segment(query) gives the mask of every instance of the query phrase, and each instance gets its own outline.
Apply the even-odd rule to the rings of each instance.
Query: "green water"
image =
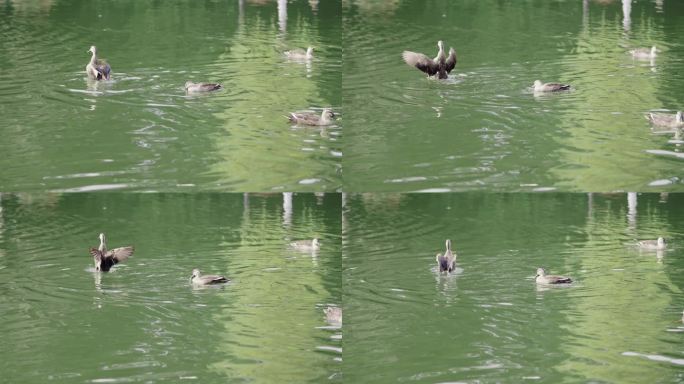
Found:
[[[682,190],[681,139],[669,134],[654,134],[643,115],[652,110],[678,111],[684,109],[684,3],[676,1],[647,1],[631,2],[628,13],[619,1],[498,1],[494,0],[436,1],[407,0],[403,1],[354,1],[343,6],[345,53],[343,67],[344,104],[349,116],[344,163],[345,189],[352,191],[459,191],[468,190],[531,191],[550,188],[562,191]],[[448,81],[431,81],[401,60],[404,49],[435,56],[439,39],[457,50],[458,62]],[[556,95],[536,96],[529,89],[535,80],[570,83],[574,90]],[[656,45],[660,52],[654,62],[633,60],[628,49]]]
[[[353,195],[347,202],[346,258],[344,275],[345,325],[344,375],[349,382],[418,382],[422,383],[487,382],[507,383],[534,382],[671,383],[684,381],[682,309],[684,305],[684,252],[681,245],[684,225],[684,195],[639,194],[631,208],[626,195],[544,194],[460,194],[381,194]],[[448,276],[438,274],[434,254],[444,251],[444,240],[450,238],[458,255],[456,273]],[[568,287],[537,287],[533,279],[536,268],[542,266],[551,273],[571,275],[576,281]],[[669,240],[670,249],[662,252],[641,251],[635,247],[637,239],[654,239],[660,235]]]
[[[4,341],[0,353],[1,381],[14,383],[155,382],[258,382],[320,382],[340,379],[341,332],[327,324],[322,310],[329,305],[341,305],[340,194],[295,194],[289,201],[282,195],[259,196],[235,194],[102,194],[3,194],[0,205],[0,332]],[[106,232],[109,247],[135,245],[135,255],[106,274],[94,272],[88,247],[98,245],[98,232]],[[194,290],[188,281],[193,267],[208,273],[225,274],[233,280],[224,287]],[[287,247],[291,240],[320,237],[322,249],[315,253],[298,252]]]
[[[175,191],[179,190],[258,191],[333,191],[341,187],[341,123],[324,129],[292,127],[284,117],[290,111],[341,106],[341,26],[339,1],[323,1],[315,7],[306,2],[261,2],[228,1],[214,2],[175,1],[7,1],[0,8],[0,154],[0,191],[84,191],[108,189]],[[113,69],[111,82],[88,83],[83,69],[90,59],[89,48],[94,43]],[[187,80],[221,82],[226,89],[210,95],[185,96],[184,85]],[[283,55],[284,50],[315,45],[315,59],[307,63],[289,62]]]
[[[684,180],[681,132],[652,129],[643,114],[684,110],[684,2],[673,0],[431,0],[118,0],[7,0],[0,5],[0,331],[0,383],[325,383],[522,383],[684,383],[684,294]],[[445,81],[430,80],[400,59],[404,49],[435,56],[437,39],[458,51],[458,65]],[[98,233],[106,233],[110,248],[134,244],[134,256],[108,273],[96,272],[87,248],[98,245]],[[323,127],[292,126],[285,117],[290,111],[320,111],[328,106],[337,114],[334,124]],[[113,68],[111,81],[88,81],[84,72],[93,43]],[[452,239],[458,258],[456,272],[442,276],[436,269],[435,254],[443,251],[445,239]],[[533,281],[537,266],[576,280],[567,287],[540,287]],[[201,289],[189,283],[192,268],[229,277],[229,284]],[[540,95],[530,89],[535,79],[572,84],[570,92]],[[223,90],[202,95],[186,95],[185,81],[222,83]],[[635,242],[662,236],[669,242],[666,251],[640,251]],[[290,241],[321,238],[321,250],[306,253],[290,247]],[[655,45],[659,52],[655,60],[633,60],[628,50]],[[283,51],[314,46],[313,60],[290,60]],[[344,307],[344,330],[323,315],[328,306]]]

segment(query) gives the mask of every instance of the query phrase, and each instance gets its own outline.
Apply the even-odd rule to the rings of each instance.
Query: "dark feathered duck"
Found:
[[[546,271],[542,268],[538,268],[535,278],[535,282],[538,284],[561,284],[572,283],[572,279],[570,277],[555,275],[546,275]]]
[[[446,250],[443,255],[440,253],[436,255],[436,260],[438,264],[440,272],[452,272],[455,268],[456,254],[453,253],[451,249],[451,240],[447,239],[446,242]]]
[[[303,125],[318,126],[322,126],[331,125],[334,121],[335,115],[330,108],[324,108],[321,114],[319,115],[313,112],[291,112],[287,117],[291,123]]]
[[[192,274],[190,280],[192,284],[197,285],[210,285],[226,283],[230,280],[225,277],[218,275],[201,275],[200,270],[198,269],[193,269]]]
[[[222,89],[222,85],[218,83],[195,83],[191,81],[187,81],[184,87],[187,93],[196,93],[209,92]]]
[[[92,54],[90,62],[86,66],[86,71],[87,75],[90,79],[99,80],[110,80],[111,66],[104,60],[97,58],[97,48],[93,44],[88,51]]]
[[[424,72],[429,76],[436,76],[440,79],[447,79],[449,74],[454,68],[457,62],[456,51],[452,48],[450,48],[448,58],[445,53],[443,43],[440,39],[437,44],[439,49],[437,56],[433,59],[423,54],[409,51],[404,51],[402,54],[403,59],[407,64],[416,68]]]
[[[568,84],[554,83],[543,83],[539,80],[535,80],[533,87],[534,92],[555,92],[568,90],[572,87]]]
[[[90,248],[90,254],[93,256],[96,270],[106,272],[110,270],[112,266],[127,259],[127,258],[133,254],[134,248],[133,246],[128,246],[107,250],[105,237],[104,233],[100,233],[99,237],[100,241],[100,244],[98,248]]]

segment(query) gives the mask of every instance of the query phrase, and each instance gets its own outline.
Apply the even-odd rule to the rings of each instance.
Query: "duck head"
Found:
[[[447,239],[445,243],[446,249],[447,251],[451,251],[451,240],[449,239]]]
[[[192,270],[192,274],[190,280],[192,280],[196,278],[200,277],[200,270],[196,268]]]
[[[97,50],[96,46],[94,45],[92,45],[87,52],[92,53],[94,55],[96,54]]]
[[[650,56],[656,56],[656,51],[657,53],[656,46],[652,46],[650,54],[652,55]]]
[[[665,244],[664,238],[662,237],[658,237],[657,242],[658,247],[663,247]]]
[[[540,277],[546,276],[545,275],[545,271],[544,269],[540,267],[541,268],[537,268],[536,274],[535,278]]]
[[[314,47],[310,46],[307,49],[306,54],[307,56],[311,56],[313,53]]]
[[[684,113],[683,115],[682,111],[678,111],[675,117],[676,122],[680,124],[684,124]]]
[[[317,247],[320,246],[320,243],[318,238],[314,238],[312,241],[312,245],[313,247]]]

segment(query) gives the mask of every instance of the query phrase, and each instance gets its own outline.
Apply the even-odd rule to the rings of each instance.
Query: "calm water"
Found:
[[[340,194],[296,194],[289,199],[281,195],[261,196],[234,194],[102,194],[3,194],[0,207],[0,333],[4,341],[0,353],[0,370],[4,381],[73,383],[104,382],[186,382],[211,383],[322,382],[341,379],[341,331],[325,323],[323,307],[341,304]],[[107,232],[109,247],[135,244],[134,257],[101,275],[94,272],[88,246],[97,246],[97,233]],[[189,283],[190,271],[197,266],[207,273],[221,273],[233,279],[227,286],[193,290]],[[320,251],[311,255],[287,248],[292,239],[308,239],[319,236],[323,244]]]
[[[233,1],[211,2],[179,1],[8,1],[0,9],[0,170],[0,191],[77,191],[106,189],[260,191],[283,190],[312,191],[334,191],[341,186],[341,123],[324,129],[291,127],[284,117],[289,111],[341,106],[341,22],[339,1]],[[113,80],[94,84],[86,81],[84,68],[91,57],[87,50],[93,43],[112,66]],[[187,80],[221,82],[226,89],[209,95],[186,97],[183,86]],[[315,59],[307,63],[287,62],[282,51],[311,45],[316,47]]]
[[[650,110],[677,111],[684,107],[684,2],[667,0],[641,1],[521,1],[505,2],[493,0],[439,1],[408,0],[379,2],[355,1],[343,4],[345,47],[343,70],[344,103],[351,131],[346,135],[345,186],[350,191],[483,190],[530,191],[542,188],[555,188],[562,191],[663,190],[684,190],[680,139],[670,134],[654,134],[643,115]],[[459,62],[447,81],[430,81],[419,71],[406,65],[400,57],[403,50],[423,52],[434,57],[438,38],[457,50]],[[572,83],[574,91],[537,97],[528,89],[536,79]],[[627,52],[631,47],[649,47],[655,44],[661,52],[653,62],[633,60]]]
[[[665,195],[651,194],[638,195],[630,205],[626,194],[602,195],[568,194],[479,194],[353,195],[348,200],[344,282],[346,316],[344,373],[349,382],[410,382],[433,383],[477,382],[538,382],[663,383],[684,382],[684,326],[682,322],[684,275],[684,194]],[[450,237],[458,254],[456,274],[441,277],[435,270],[435,253],[443,252],[444,240]],[[568,287],[537,288],[533,278],[537,266],[544,266],[552,273],[571,275],[577,281]],[[661,253],[640,251],[634,246],[637,239],[653,239],[660,235],[669,239],[671,249]]]

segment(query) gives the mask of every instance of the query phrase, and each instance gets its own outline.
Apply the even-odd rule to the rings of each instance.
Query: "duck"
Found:
[[[667,246],[663,237],[658,237],[658,239],[656,240],[645,240],[639,241],[637,242],[637,246],[642,249],[651,250],[661,250],[666,249]]]
[[[295,241],[290,243],[290,246],[295,249],[302,251],[319,251],[321,243],[317,237],[312,240],[301,240]]]
[[[443,41],[439,40],[437,43],[438,49],[438,53],[434,60],[423,54],[410,51],[403,51],[402,56],[405,63],[418,69],[428,75],[428,77],[437,75],[437,79],[447,79],[449,74],[454,68],[457,62],[456,51],[452,48],[450,48],[448,57],[445,55]]]
[[[342,325],[342,308],[330,306],[322,310],[325,314],[327,323],[336,324]]]
[[[638,59],[646,59],[646,60],[655,58],[657,54],[656,46],[652,46],[649,50],[649,48],[637,48],[629,51],[633,58]]]
[[[546,275],[546,271],[542,268],[538,268],[536,273],[535,282],[538,284],[563,284],[572,283],[572,279],[570,277],[555,275]]]
[[[90,248],[90,254],[93,256],[95,264],[95,270],[105,272],[109,271],[112,267],[120,262],[124,261],[133,254],[134,248],[133,246],[128,246],[107,250],[105,234],[103,233],[99,233],[100,244],[98,248]]]
[[[645,115],[645,118],[650,121],[652,125],[659,126],[663,127],[676,128],[684,126],[684,116],[682,111],[678,111],[675,115],[664,113],[654,113],[652,112]]]
[[[97,58],[97,49],[95,45],[92,45],[88,51],[92,54],[90,62],[86,66],[86,72],[87,76],[91,79],[98,80],[110,80],[111,69],[110,65],[104,60]]]
[[[218,83],[195,83],[191,81],[187,81],[184,86],[186,93],[194,93],[209,92],[222,89],[222,85]]]
[[[291,123],[314,126],[325,126],[330,125],[333,123],[335,115],[330,108],[324,108],[320,115],[312,112],[291,112],[287,117]]]
[[[553,92],[569,90],[571,86],[569,84],[553,83],[543,83],[539,80],[535,80],[533,86],[534,92]]]
[[[190,280],[191,284],[196,285],[212,285],[226,283],[230,281],[230,280],[223,276],[219,275],[201,275],[200,270],[196,268],[194,268]]]
[[[283,52],[285,56],[290,59],[295,60],[309,60],[313,58],[313,53],[314,47],[310,46],[306,49],[306,51],[302,49],[296,49]]]
[[[438,253],[436,256],[436,260],[438,264],[440,272],[452,272],[455,268],[455,263],[457,255],[452,252],[451,247],[451,240],[447,239],[445,243],[446,247],[446,250],[444,254]]]

